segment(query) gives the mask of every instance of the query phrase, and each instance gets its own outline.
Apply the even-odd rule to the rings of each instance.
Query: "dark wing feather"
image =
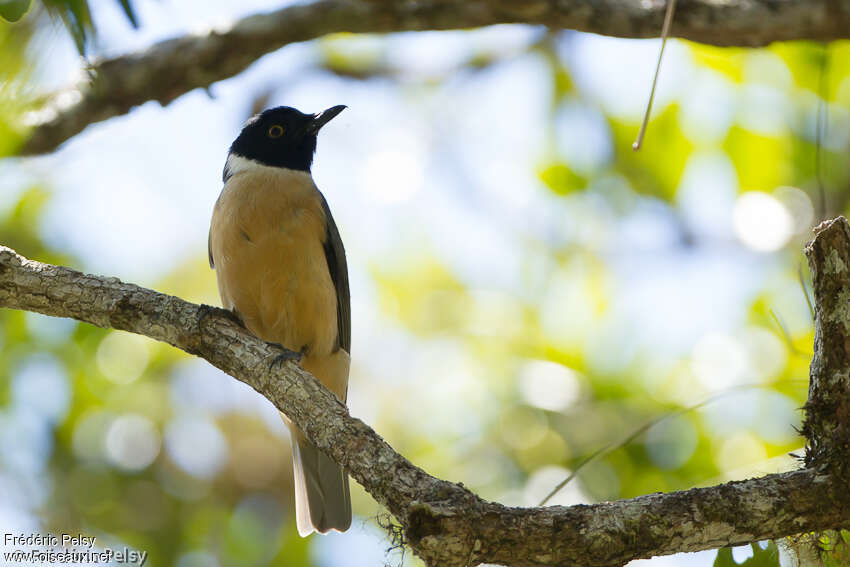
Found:
[[[351,354],[351,320],[349,283],[345,253],[342,241],[328,205],[322,194],[321,199],[326,219],[326,232],[323,246],[329,271],[336,290],[338,323],[338,339],[339,345]]]
[[[208,258],[210,267],[214,269],[215,268],[213,254],[212,255],[211,242],[211,229],[210,229],[208,237]]]

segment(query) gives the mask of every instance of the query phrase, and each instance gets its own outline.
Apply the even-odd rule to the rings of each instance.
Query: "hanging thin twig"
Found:
[[[656,68],[651,88],[649,99],[642,124],[637,138],[632,147],[633,151],[638,151],[641,147],[650,116],[658,79],[662,59],[667,39],[668,38],[676,2],[676,0],[668,0],[662,31],[662,37],[661,48],[658,56]]]

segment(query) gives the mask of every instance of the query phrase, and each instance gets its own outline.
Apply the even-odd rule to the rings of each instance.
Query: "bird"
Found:
[[[311,115],[286,106],[271,108],[250,117],[230,147],[223,171],[223,188],[213,208],[208,245],[210,265],[215,271],[222,304],[257,337],[301,354],[300,364],[345,403],[347,395],[351,342],[350,294],[345,250],[327,201],[314,182],[311,172],[319,130],[347,107],[341,104]],[[343,468],[306,439],[302,431],[281,413],[292,438],[296,519],[298,533],[304,538],[313,532],[346,531],[352,519],[348,478]]]

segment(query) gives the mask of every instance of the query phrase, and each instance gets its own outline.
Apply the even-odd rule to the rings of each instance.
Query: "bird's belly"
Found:
[[[328,354],[335,349],[337,330],[337,310],[335,290],[329,272],[322,244],[313,234],[303,235],[297,226],[252,234],[234,226],[220,241],[222,252],[216,266],[220,289],[225,306],[236,310],[252,333],[265,340],[279,343],[292,350],[300,351],[306,348],[310,354]]]

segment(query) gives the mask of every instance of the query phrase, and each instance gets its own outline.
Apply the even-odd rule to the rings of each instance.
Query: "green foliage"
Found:
[[[540,178],[548,188],[558,195],[563,196],[578,190],[583,190],[587,184],[587,179],[576,173],[567,165],[563,163],[554,163],[546,166],[540,171]]]
[[[88,43],[95,32],[94,25],[87,0],[43,0],[45,9],[52,15],[60,18],[73,39],[79,53],[84,55]]]
[[[374,273],[374,277],[382,285],[383,291],[381,303],[385,311],[399,318],[412,330],[425,335],[456,332],[469,318],[464,316],[469,312],[469,299],[463,286],[446,267],[433,260],[425,259],[399,273]]]
[[[88,45],[95,34],[95,29],[88,0],[42,0],[44,8],[52,15],[61,19],[67,30],[71,35],[78,50],[81,55],[85,54]],[[10,22],[17,22],[28,12],[33,0],[0,0],[0,18]],[[116,0],[126,17],[133,27],[138,27],[138,20],[130,0]]]
[[[740,188],[747,191],[756,190],[761,191],[770,190],[780,185],[790,183],[791,165],[789,161],[791,154],[789,137],[780,137],[767,136],[756,133],[738,126],[732,126],[723,146],[735,165]],[[764,167],[766,163],[775,164],[771,167]]]
[[[322,58],[322,63],[324,67],[338,74],[349,77],[373,77],[379,75],[385,65],[384,52],[381,48],[380,39],[371,35],[359,36],[352,34],[333,34],[318,41],[319,52]]]
[[[778,54],[788,65],[797,86],[819,94],[819,90],[822,86],[821,79],[824,72],[823,67],[827,62],[828,56],[828,48],[823,44],[812,42],[796,42],[792,45],[779,43],[769,49]],[[825,94],[827,99],[831,99],[833,93],[828,90]]]
[[[120,6],[126,17],[133,27],[138,27],[139,23],[131,3],[130,0],[118,0]]]
[[[778,547],[774,541],[769,541],[767,546],[763,550],[758,543],[750,543],[753,555],[741,563],[737,563],[733,558],[731,548],[728,547],[719,549],[714,563],[714,567],[779,567],[780,564]]]
[[[824,567],[844,567],[850,564],[850,531],[846,530],[830,530],[820,534],[818,538],[819,555]]]
[[[626,176],[631,182],[636,191],[642,194],[656,196],[666,200],[671,200],[675,194],[683,171],[694,146],[684,135],[678,123],[678,105],[672,104],[652,118],[649,124],[647,137],[643,148],[637,153],[630,148],[635,136],[635,125],[613,118],[609,118],[615,152],[615,168]]]
[[[0,22],[0,157],[14,154],[22,141],[23,128],[21,126],[21,117],[29,107],[31,94],[27,84],[33,70],[26,54],[33,28],[25,21],[13,25]]]
[[[749,50],[740,48],[730,47],[730,48],[707,45],[696,43],[688,43],[691,53],[699,65],[705,68],[722,74],[735,83],[741,83],[744,79],[744,63]]]
[[[22,18],[30,8],[31,0],[0,0],[0,18],[4,19],[9,22],[16,22]]]

